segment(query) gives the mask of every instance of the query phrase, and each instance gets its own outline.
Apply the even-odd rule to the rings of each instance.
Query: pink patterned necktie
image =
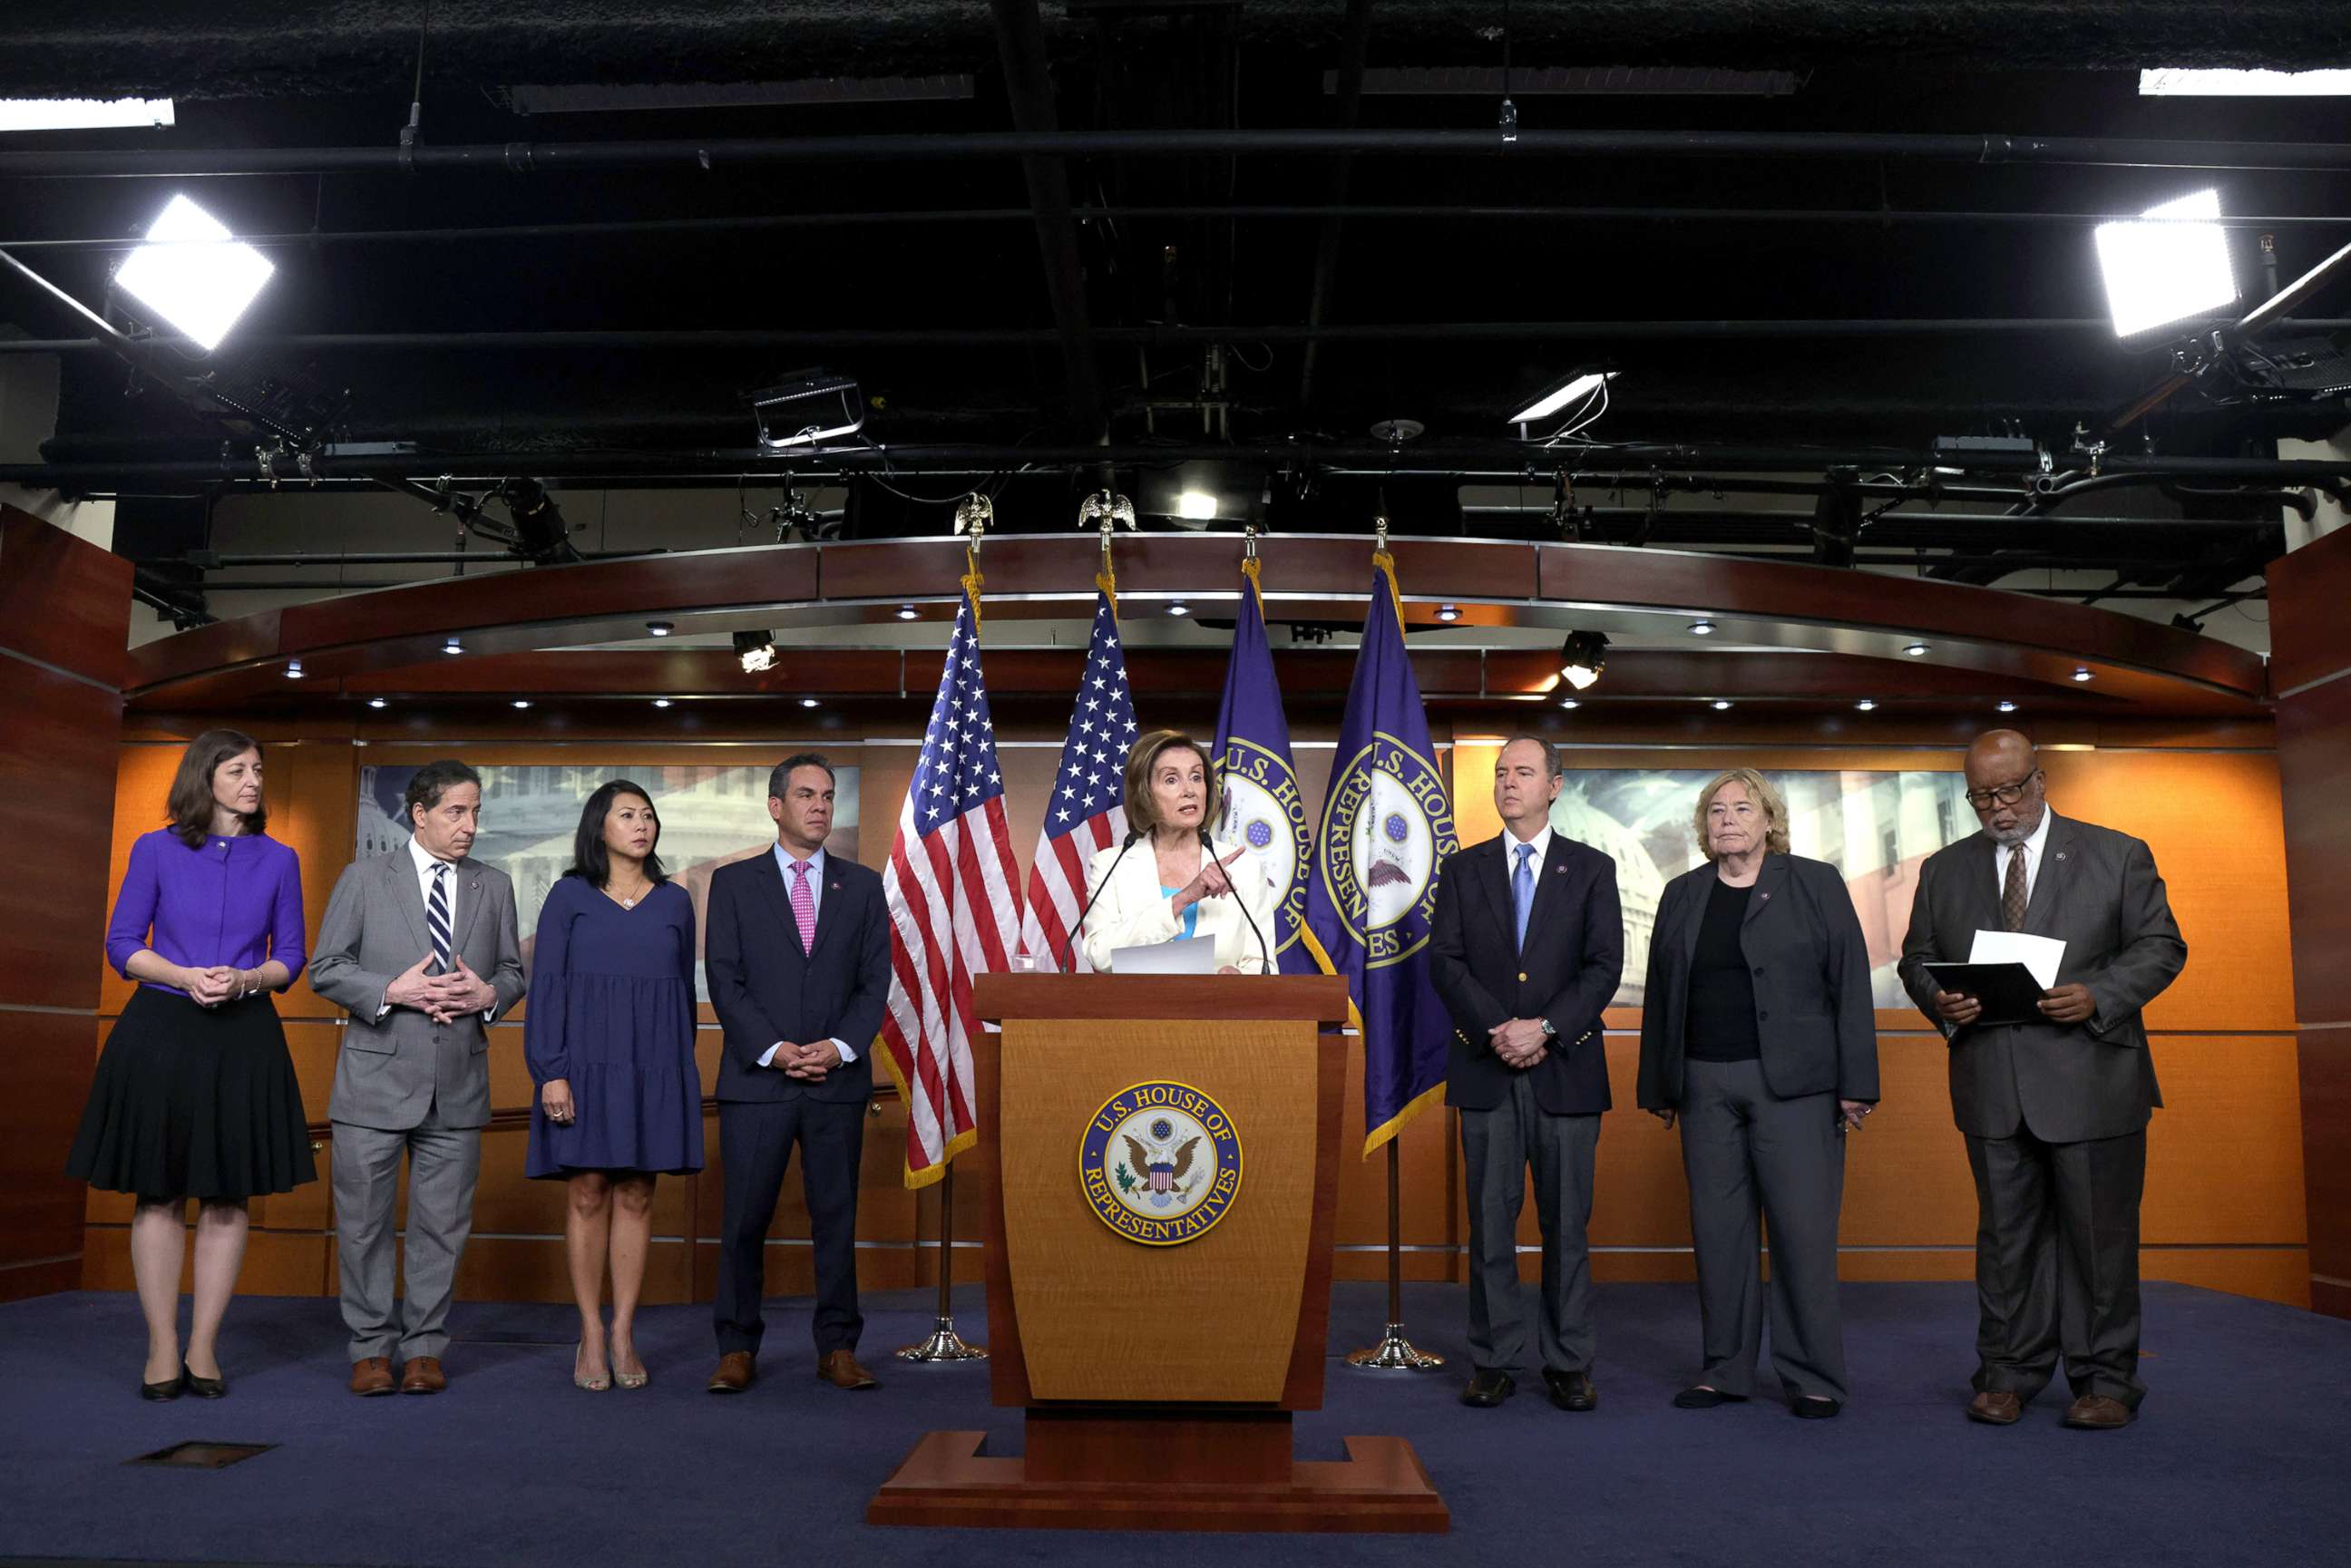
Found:
[[[804,861],[791,862],[795,877],[789,896],[804,955],[812,952],[817,915],[814,894],[807,878],[810,862]]]

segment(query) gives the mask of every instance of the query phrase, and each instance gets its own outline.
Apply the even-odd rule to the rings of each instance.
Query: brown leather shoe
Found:
[[[731,1352],[722,1354],[717,1367],[706,1385],[707,1391],[713,1394],[738,1394],[747,1390],[757,1378],[755,1357],[749,1352]]]
[[[2020,1419],[2022,1406],[2021,1399],[2014,1392],[2006,1390],[1988,1390],[1978,1393],[1966,1407],[1966,1415],[1971,1420],[1991,1425],[2011,1425]]]
[[[880,1384],[856,1360],[852,1352],[845,1348],[828,1353],[819,1361],[816,1373],[818,1378],[839,1389],[855,1391],[876,1389]]]
[[[389,1359],[381,1355],[361,1359],[353,1364],[349,1390],[354,1395],[365,1396],[389,1395],[395,1392],[395,1383]]]
[[[405,1395],[434,1395],[446,1388],[446,1379],[438,1358],[430,1356],[414,1356],[404,1363],[399,1391]]]
[[[2092,1395],[2078,1398],[2068,1407],[2064,1417],[2064,1426],[2084,1429],[2116,1429],[2127,1426],[2133,1419],[2133,1412],[2119,1401],[2109,1396]]]

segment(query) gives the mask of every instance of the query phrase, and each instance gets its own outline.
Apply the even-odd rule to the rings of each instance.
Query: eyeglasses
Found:
[[[2010,783],[1981,790],[1970,790],[1965,793],[1965,800],[1973,809],[1980,812],[2001,806],[2014,805],[2023,799],[2033,780],[2042,777],[2042,769],[2036,768],[2023,778]]]

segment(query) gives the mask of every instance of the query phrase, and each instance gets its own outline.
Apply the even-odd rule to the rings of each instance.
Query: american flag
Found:
[[[886,905],[892,923],[892,988],[882,1037],[885,1060],[909,1107],[905,1185],[918,1187],[940,1178],[952,1156],[977,1143],[976,1092],[970,1040],[981,1029],[974,1010],[973,977],[1007,968],[1010,940],[1020,929],[1016,866],[1009,844],[1001,777],[981,665],[977,576],[968,577],[919,755],[883,875]]]
[[[1044,967],[1060,968],[1065,946],[1087,895],[1086,876],[1089,859],[1098,851],[1119,841],[1126,831],[1123,783],[1124,765],[1137,730],[1111,587],[1104,581],[1100,588],[1085,663],[1029,881],[1020,946]],[[1081,950],[1072,950],[1069,967],[1078,973],[1089,968]]]

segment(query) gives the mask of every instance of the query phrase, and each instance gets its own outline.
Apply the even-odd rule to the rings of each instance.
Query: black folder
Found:
[[[2011,961],[2001,963],[1928,962],[1923,967],[1942,991],[1976,997],[1983,1009],[1978,1025],[2003,1025],[2046,1022],[2037,1005],[2047,994],[2025,964]]]

